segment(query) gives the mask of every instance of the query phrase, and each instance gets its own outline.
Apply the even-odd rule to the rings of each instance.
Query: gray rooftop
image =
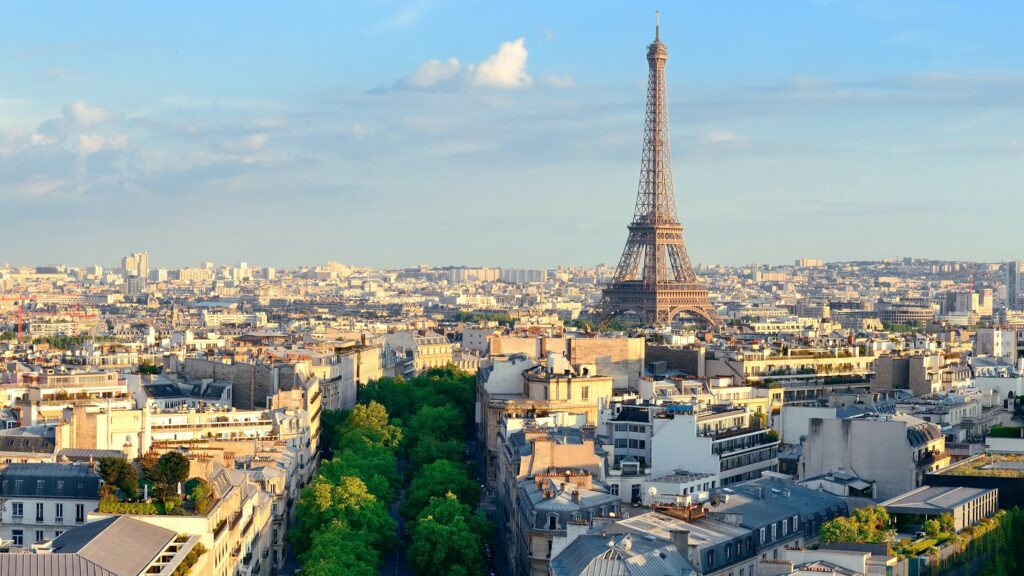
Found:
[[[586,535],[579,537],[554,558],[549,565],[553,575],[560,576],[686,576],[695,573],[692,566],[670,541],[625,534],[616,536]]]
[[[100,478],[92,468],[82,465],[43,463],[10,463],[0,474],[0,495],[6,498],[15,497],[33,497],[91,499],[99,499]]]
[[[886,508],[892,512],[920,514],[932,514],[949,512],[988,493],[997,491],[997,489],[991,489],[964,487],[923,486],[923,487],[901,495],[883,503]]]
[[[138,576],[177,536],[174,531],[163,528],[126,516],[112,516],[67,531],[52,542],[53,554],[75,554],[113,574],[120,576]]]
[[[138,576],[177,536],[174,531],[158,527],[127,516],[113,516],[81,526],[72,528],[53,540],[50,553],[43,554],[23,553],[0,554],[0,573],[4,576]]]
[[[76,554],[27,554],[0,554],[0,574],[7,576],[119,576],[103,568]]]

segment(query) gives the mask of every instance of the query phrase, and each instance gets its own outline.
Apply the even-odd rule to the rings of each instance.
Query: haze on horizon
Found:
[[[646,75],[645,46],[653,39],[653,11],[662,10],[662,39],[668,46],[673,155],[680,216],[695,263],[787,263],[798,257],[856,261],[901,256],[991,261],[1021,258],[1011,217],[1024,210],[1024,37],[1019,34],[1024,5],[1017,2],[911,2],[807,0],[793,3],[597,2],[586,5],[477,3],[453,1],[280,4],[272,3],[25,3],[6,6],[0,44],[0,197],[5,210],[2,261],[14,264],[110,264],[129,251],[149,250],[154,268],[239,261],[282,267],[331,260],[386,269],[419,263],[547,267],[564,264],[616,264],[635,202],[642,134]]]

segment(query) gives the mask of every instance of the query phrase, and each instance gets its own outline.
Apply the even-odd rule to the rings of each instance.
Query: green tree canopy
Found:
[[[879,543],[888,541],[892,536],[889,513],[882,506],[872,506],[855,510],[851,517],[842,517],[831,520],[822,524],[819,533],[820,540],[825,543],[842,542]]]
[[[394,542],[396,523],[389,515],[383,503],[370,493],[363,481],[356,477],[344,476],[335,484],[320,477],[302,490],[297,506],[298,519],[288,537],[299,554],[305,553],[310,544],[310,535],[328,526],[347,529],[365,534],[368,543],[379,550],[389,548]]]
[[[132,463],[128,462],[125,458],[117,457],[104,457],[99,460],[98,473],[106,486],[115,487],[121,490],[125,497],[132,499],[136,498],[139,490],[138,481],[138,474],[136,469]]]
[[[415,470],[438,460],[447,460],[455,462],[463,458],[467,447],[466,443],[456,438],[439,439],[433,436],[427,436],[416,443],[409,452],[409,462]]]
[[[460,502],[474,504],[478,501],[480,493],[480,487],[474,478],[470,477],[466,468],[462,465],[446,460],[438,460],[423,467],[415,476],[409,486],[406,500],[402,506],[402,515],[407,518],[414,518],[420,515],[421,511],[428,505],[432,497],[444,497],[449,493],[454,494]]]
[[[489,531],[489,525],[479,512],[472,513],[469,506],[460,503],[454,494],[450,493],[444,496],[432,498],[415,523],[411,532],[411,543],[408,555],[415,571],[421,576],[439,576],[453,574],[478,574],[483,572],[483,538]]]
[[[311,535],[309,549],[301,556],[303,575],[328,576],[378,576],[377,566],[380,561],[380,556],[363,533],[337,526],[330,526]]]
[[[464,419],[458,410],[449,404],[442,406],[426,406],[417,411],[415,415],[410,418],[405,429],[405,434],[409,443],[418,442],[429,437],[441,439],[450,438],[456,438],[462,435],[463,431]]]
[[[411,412],[413,407],[413,399],[412,384],[400,377],[391,378],[387,377],[371,381],[361,390],[359,395],[361,403],[377,402],[385,407],[392,418],[397,418],[404,421]]]
[[[190,464],[188,459],[182,453],[174,451],[163,454],[147,471],[147,479],[153,482],[160,497],[164,499],[176,494],[178,484],[186,481],[189,476]]]
[[[350,411],[341,427],[339,446],[349,446],[354,443],[359,442],[382,445],[388,447],[397,447],[402,438],[402,429],[390,423],[388,414],[384,406],[376,402],[371,402],[367,404],[358,404]]]
[[[189,496],[195,509],[196,513],[204,515],[212,508],[214,494],[211,485],[205,480],[201,479],[197,479],[189,492]]]
[[[339,483],[342,477],[351,476],[360,478],[374,496],[384,501],[391,501],[394,497],[400,481],[397,471],[397,461],[393,451],[380,445],[361,443],[356,443],[335,454],[335,458],[321,463],[320,476],[332,483]]]

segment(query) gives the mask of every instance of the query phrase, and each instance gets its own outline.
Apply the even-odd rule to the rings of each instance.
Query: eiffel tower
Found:
[[[709,301],[707,287],[698,279],[689,259],[683,238],[683,228],[677,217],[669,140],[669,126],[665,74],[668,50],[660,40],[660,22],[654,40],[648,47],[649,77],[641,173],[635,210],[625,247],[611,284],[603,290],[602,300],[597,309],[604,322],[621,313],[634,312],[648,325],[668,325],[678,314],[687,314],[702,320],[714,328],[721,328],[723,322]]]

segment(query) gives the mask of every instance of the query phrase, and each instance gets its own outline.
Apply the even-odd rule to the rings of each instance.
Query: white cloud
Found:
[[[100,125],[110,123],[118,120],[122,117],[119,113],[103,108],[91,106],[80,100],[71,104],[63,106],[62,111],[64,119],[74,126],[81,128]]]
[[[474,85],[501,88],[520,88],[530,86],[533,82],[526,69],[528,52],[525,47],[525,38],[519,38],[513,41],[502,43],[496,53],[470,70],[471,80]]]
[[[713,130],[703,134],[702,140],[705,142],[715,144],[736,144],[746,142],[746,138],[732,132],[721,130]]]
[[[574,79],[568,75],[556,75],[552,74],[545,77],[544,82],[546,85],[557,88],[568,88],[574,86]]]
[[[54,80],[63,81],[69,81],[77,78],[77,74],[72,70],[68,68],[57,66],[47,68],[47,75]]]
[[[222,146],[226,150],[233,151],[250,152],[263,149],[269,141],[270,135],[264,132],[250,134],[236,139],[225,141]]]
[[[127,144],[127,137],[123,134],[111,136],[105,136],[97,134],[80,134],[78,138],[78,145],[77,149],[80,154],[87,155],[99,152],[105,149],[114,150],[120,150],[125,148]]]
[[[502,43],[496,52],[480,63],[464,65],[455,57],[444,60],[433,59],[423,63],[413,72],[398,82],[397,86],[418,89],[438,88],[461,83],[481,87],[508,89],[524,88],[532,85],[533,80],[527,71],[527,51],[524,37],[515,40]],[[545,82],[550,85],[560,87],[571,85],[572,79],[567,76],[550,76]]]
[[[414,72],[404,79],[403,84],[416,88],[426,88],[434,86],[440,83],[452,81],[458,77],[462,69],[460,62],[455,58],[451,58],[446,61],[441,61],[434,59],[421,64]]]
[[[360,139],[364,137],[368,134],[368,129],[360,124],[353,124],[351,129],[353,134],[356,138]]]

